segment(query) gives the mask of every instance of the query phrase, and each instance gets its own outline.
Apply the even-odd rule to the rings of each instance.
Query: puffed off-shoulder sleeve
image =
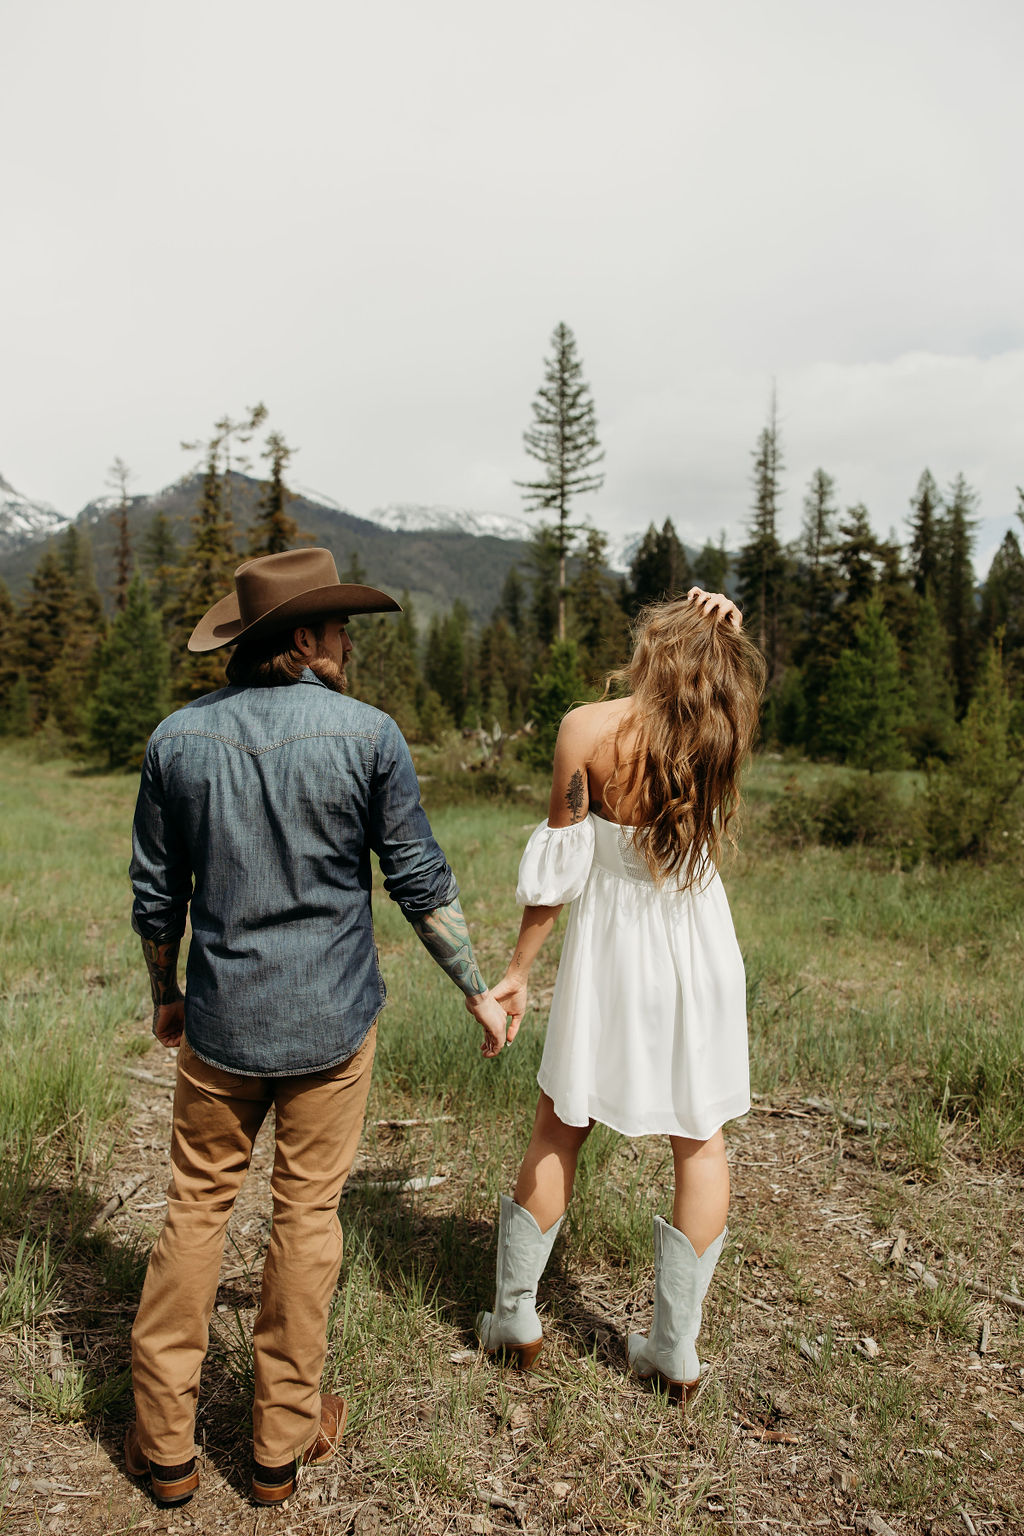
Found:
[[[589,875],[594,856],[595,834],[592,819],[588,816],[581,821],[564,828],[553,828],[542,822],[532,833],[521,858],[515,901],[521,905],[553,906],[565,904],[580,894]]]

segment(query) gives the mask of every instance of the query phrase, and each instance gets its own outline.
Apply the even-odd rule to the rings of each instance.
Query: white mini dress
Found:
[[[532,834],[521,859],[516,897],[521,906],[571,903],[538,1079],[562,1123],[581,1127],[595,1119],[626,1135],[669,1134],[705,1140],[726,1121],[750,1110],[744,968],[724,888],[716,870],[706,876],[701,888],[682,891],[667,881],[657,886],[628,829],[593,816],[560,830],[541,823]]]

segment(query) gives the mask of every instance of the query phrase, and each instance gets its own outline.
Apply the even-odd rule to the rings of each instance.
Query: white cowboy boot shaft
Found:
[[[695,1346],[702,1320],[702,1304],[728,1232],[726,1227],[699,1258],[686,1235],[656,1216],[653,1222],[655,1265],[655,1290],[652,1326],[648,1336],[633,1334],[629,1335],[627,1351],[630,1367],[642,1378],[658,1375],[671,1385],[693,1386],[700,1378],[700,1363]]]
[[[542,1344],[542,1330],[536,1307],[537,1287],[561,1224],[562,1217],[546,1232],[542,1233],[532,1215],[508,1196],[502,1195],[500,1204],[496,1294],[493,1312],[481,1312],[476,1319],[476,1331],[483,1348],[491,1353],[501,1350],[519,1352],[522,1364],[528,1369]]]

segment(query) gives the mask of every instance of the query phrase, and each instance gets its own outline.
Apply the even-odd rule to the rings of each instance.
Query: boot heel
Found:
[[[507,1348],[506,1353],[517,1365],[522,1371],[532,1371],[536,1369],[536,1362],[543,1348],[544,1338],[528,1345]]]

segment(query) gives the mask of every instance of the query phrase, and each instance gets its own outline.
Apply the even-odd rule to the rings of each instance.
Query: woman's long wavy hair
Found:
[[[635,705],[627,730],[638,730],[634,747],[626,749],[621,728],[615,746],[615,764],[605,795],[615,815],[620,801],[628,800],[635,844],[658,883],[669,878],[683,890],[700,884],[709,870],[720,865],[724,840],[735,845],[735,829],[729,830],[740,804],[739,777],[756,734],[766,670],[764,660],[754,643],[730,622],[705,614],[684,598],[647,606],[634,624],[634,648],[629,664],[609,676],[608,687],[626,685]]]

